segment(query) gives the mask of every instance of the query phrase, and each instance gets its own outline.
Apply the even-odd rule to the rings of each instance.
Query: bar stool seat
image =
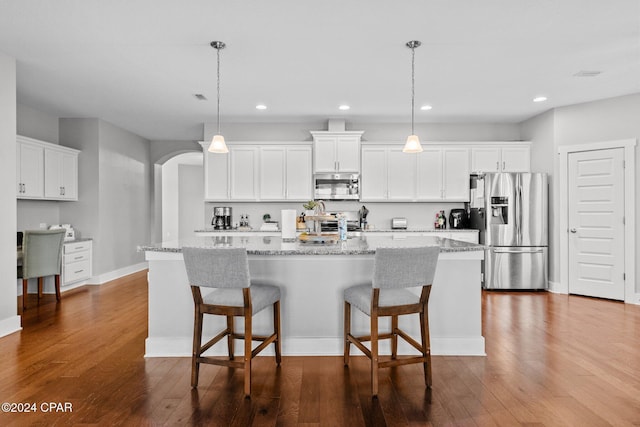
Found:
[[[371,316],[372,288],[370,284],[363,285],[358,285],[348,288],[344,292],[344,300],[364,313]],[[405,289],[386,289],[380,294],[378,307],[388,307],[401,305],[416,304],[420,302],[420,296]]]

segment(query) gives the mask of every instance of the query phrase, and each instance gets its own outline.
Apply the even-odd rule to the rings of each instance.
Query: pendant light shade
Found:
[[[213,137],[210,145],[208,151],[212,153],[219,153],[223,154],[229,152],[228,148],[225,142],[224,138],[221,134],[220,129],[220,50],[226,47],[225,43],[220,41],[212,41],[211,45],[217,52],[217,134]]]
[[[412,78],[411,89],[412,87],[411,96],[411,133],[408,137],[402,151],[405,153],[419,153],[423,151],[420,141],[414,130],[415,99],[415,49],[421,45],[421,42],[414,40],[406,43],[406,46],[410,48],[412,52]]]

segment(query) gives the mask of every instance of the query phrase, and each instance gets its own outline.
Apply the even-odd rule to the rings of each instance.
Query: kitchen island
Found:
[[[207,236],[141,247],[149,264],[148,337],[146,341],[145,357],[166,357],[191,356],[193,321],[193,303],[181,252],[183,246],[212,247],[242,247],[247,248],[251,277],[281,286],[282,351],[284,355],[340,355],[343,351],[343,291],[346,287],[371,281],[375,249],[379,247],[396,247],[439,246],[441,251],[429,304],[432,355],[485,355],[485,350],[481,324],[481,264],[484,254],[484,246],[444,238],[410,235],[401,237],[366,234],[333,244],[303,243],[299,241],[285,241],[277,236]],[[255,315],[253,324],[256,333],[265,333],[272,328],[272,316],[270,308]],[[204,339],[214,335],[223,327],[224,318],[215,316],[205,316]],[[357,333],[369,331],[369,317],[353,309],[352,329]],[[400,326],[414,336],[419,338],[418,317],[413,315],[400,317]],[[210,350],[211,354],[225,354],[227,346],[221,345]],[[414,348],[399,346],[399,354],[414,354]],[[381,354],[388,353],[389,349],[380,344]],[[381,328],[388,326],[387,319],[382,319]],[[243,328],[240,318],[236,328]]]

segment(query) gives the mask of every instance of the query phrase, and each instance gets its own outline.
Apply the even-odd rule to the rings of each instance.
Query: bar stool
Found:
[[[251,389],[251,360],[271,343],[275,344],[275,355],[277,366],[281,364],[280,299],[280,290],[277,286],[251,283],[246,248],[205,248],[183,247],[182,251],[195,306],[192,364],[191,386],[195,388],[198,384],[199,368],[201,363],[211,364],[244,369],[244,392],[246,397],[250,397]],[[269,306],[273,305],[274,332],[269,336],[257,336],[252,334],[252,316]],[[202,344],[203,314],[226,316],[227,327],[206,343]],[[228,359],[201,355],[226,336],[227,337],[228,351]],[[234,355],[234,339],[244,339],[244,356],[242,361],[236,361]],[[234,331],[234,320],[236,316],[244,318],[244,334],[239,334]],[[217,288],[204,296],[202,296],[200,287]],[[252,341],[262,341],[257,347],[252,350]]]
[[[371,388],[373,398],[378,396],[378,372],[380,368],[423,362],[426,387],[431,389],[432,381],[428,315],[428,302],[439,253],[439,247],[419,247],[417,248],[380,248],[376,250],[372,283],[350,287],[344,291],[344,364],[348,367],[351,342],[371,360]],[[417,342],[405,332],[398,328],[398,315],[420,313],[421,344]],[[371,326],[370,335],[356,337],[351,334],[351,309],[352,305],[370,317]],[[397,349],[398,337],[402,338],[422,354],[416,357],[397,358]],[[379,361],[378,342],[382,339],[391,339],[391,360]],[[391,332],[381,334],[378,330],[378,317],[391,317]],[[417,295],[405,288],[422,286],[421,295]],[[362,343],[370,341],[370,350]]]

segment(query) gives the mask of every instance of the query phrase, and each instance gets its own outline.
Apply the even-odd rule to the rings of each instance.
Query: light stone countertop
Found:
[[[278,236],[200,236],[177,241],[148,245],[139,247],[138,251],[165,252],[181,252],[181,248],[185,246],[206,247],[245,247],[249,255],[363,255],[374,254],[377,248],[386,247],[402,247],[439,246],[442,252],[461,252],[484,251],[484,246],[440,237],[412,235],[408,232],[405,236],[397,237],[372,233],[365,233],[359,236],[335,243],[324,244],[314,243],[305,243],[298,241],[285,241]]]

